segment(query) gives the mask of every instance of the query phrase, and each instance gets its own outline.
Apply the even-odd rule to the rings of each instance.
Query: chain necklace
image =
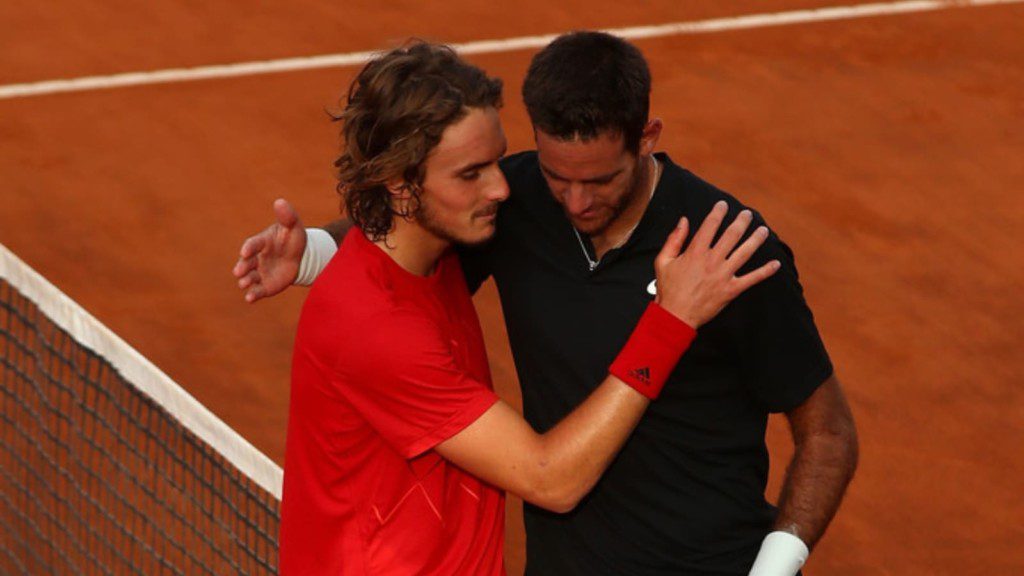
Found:
[[[580,234],[576,228],[572,226],[582,252],[588,264],[590,272],[594,270],[600,263],[601,259],[594,260],[590,256],[587,250]],[[657,159],[652,155],[650,157],[654,164],[654,174],[649,192],[648,203],[653,196],[659,179],[661,166]],[[642,218],[642,214],[634,224],[622,237],[615,245],[609,248],[606,252],[620,248],[627,242],[639,224]]]

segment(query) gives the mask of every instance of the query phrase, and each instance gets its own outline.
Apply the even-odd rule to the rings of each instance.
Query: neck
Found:
[[[426,276],[433,272],[439,259],[450,245],[449,241],[440,238],[426,230],[415,222],[396,216],[394,220],[394,226],[384,239],[374,242],[402,268],[415,275]]]
[[[599,234],[590,237],[595,250],[598,261],[610,250],[623,244],[632,233],[645,211],[653,194],[653,190],[656,185],[659,174],[658,165],[652,154],[641,160],[643,176],[638,183],[628,203],[620,214]]]

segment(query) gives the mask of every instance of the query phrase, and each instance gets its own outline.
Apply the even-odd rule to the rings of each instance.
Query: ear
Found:
[[[639,156],[645,156],[653,153],[655,149],[661,134],[663,128],[663,124],[660,118],[653,118],[647,122],[641,135],[639,150]]]
[[[530,127],[534,128],[534,149],[538,148],[537,143],[537,136],[540,131],[535,127],[533,126],[535,125],[530,124]]]
[[[388,180],[385,185],[392,199],[392,200],[407,199],[409,196],[409,184],[402,177],[395,177]]]

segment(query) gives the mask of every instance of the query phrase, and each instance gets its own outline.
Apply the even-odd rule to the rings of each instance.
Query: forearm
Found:
[[[532,492],[562,511],[569,511],[590,491],[633,431],[649,404],[650,400],[614,376],[609,376],[584,402],[552,429],[540,436],[537,455],[530,473],[534,479]]]
[[[500,401],[464,430],[438,445],[436,449],[442,456],[487,482],[510,492],[533,504],[555,512],[568,512],[591,489],[638,422],[650,400],[614,376],[609,376],[582,404],[546,433],[540,435],[511,407]]]
[[[352,226],[352,222],[347,218],[341,218],[322,226],[321,228],[328,232],[334,240],[337,245],[340,245],[342,240]]]
[[[795,575],[805,561],[809,552],[819,540],[836,512],[857,465],[858,453],[856,430],[852,414],[838,381],[833,374],[827,379],[800,405],[787,413],[795,445],[795,454],[789,465],[780,498],[779,511],[772,531],[764,540],[750,572],[751,576]]]
[[[660,307],[652,304],[645,312],[629,340],[609,369],[609,375],[586,399],[561,421],[543,434],[539,434],[505,403],[499,402],[465,429],[437,446],[441,455],[488,482],[505,489],[536,505],[557,512],[570,511],[594,485],[632,432],[650,401],[657,397],[676,364],[696,334],[694,330]]]
[[[798,441],[780,497],[779,512],[773,529],[797,535],[811,550],[822,536],[838,509],[845,491],[854,474],[858,459],[856,433],[851,426],[827,432],[814,434]]]

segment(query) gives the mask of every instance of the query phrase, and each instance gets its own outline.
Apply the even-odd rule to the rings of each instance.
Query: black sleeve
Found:
[[[731,335],[737,350],[744,381],[754,396],[771,412],[786,412],[802,404],[833,372],[833,367],[814,321],[813,315],[804,298],[792,252],[773,232],[766,242],[739,273],[745,273],[773,259],[781,261],[781,269],[770,278],[746,291],[730,307]]]
[[[494,240],[486,244],[477,246],[456,245],[456,252],[459,258],[467,286],[471,294],[474,294],[492,273],[491,260],[494,249]]]

